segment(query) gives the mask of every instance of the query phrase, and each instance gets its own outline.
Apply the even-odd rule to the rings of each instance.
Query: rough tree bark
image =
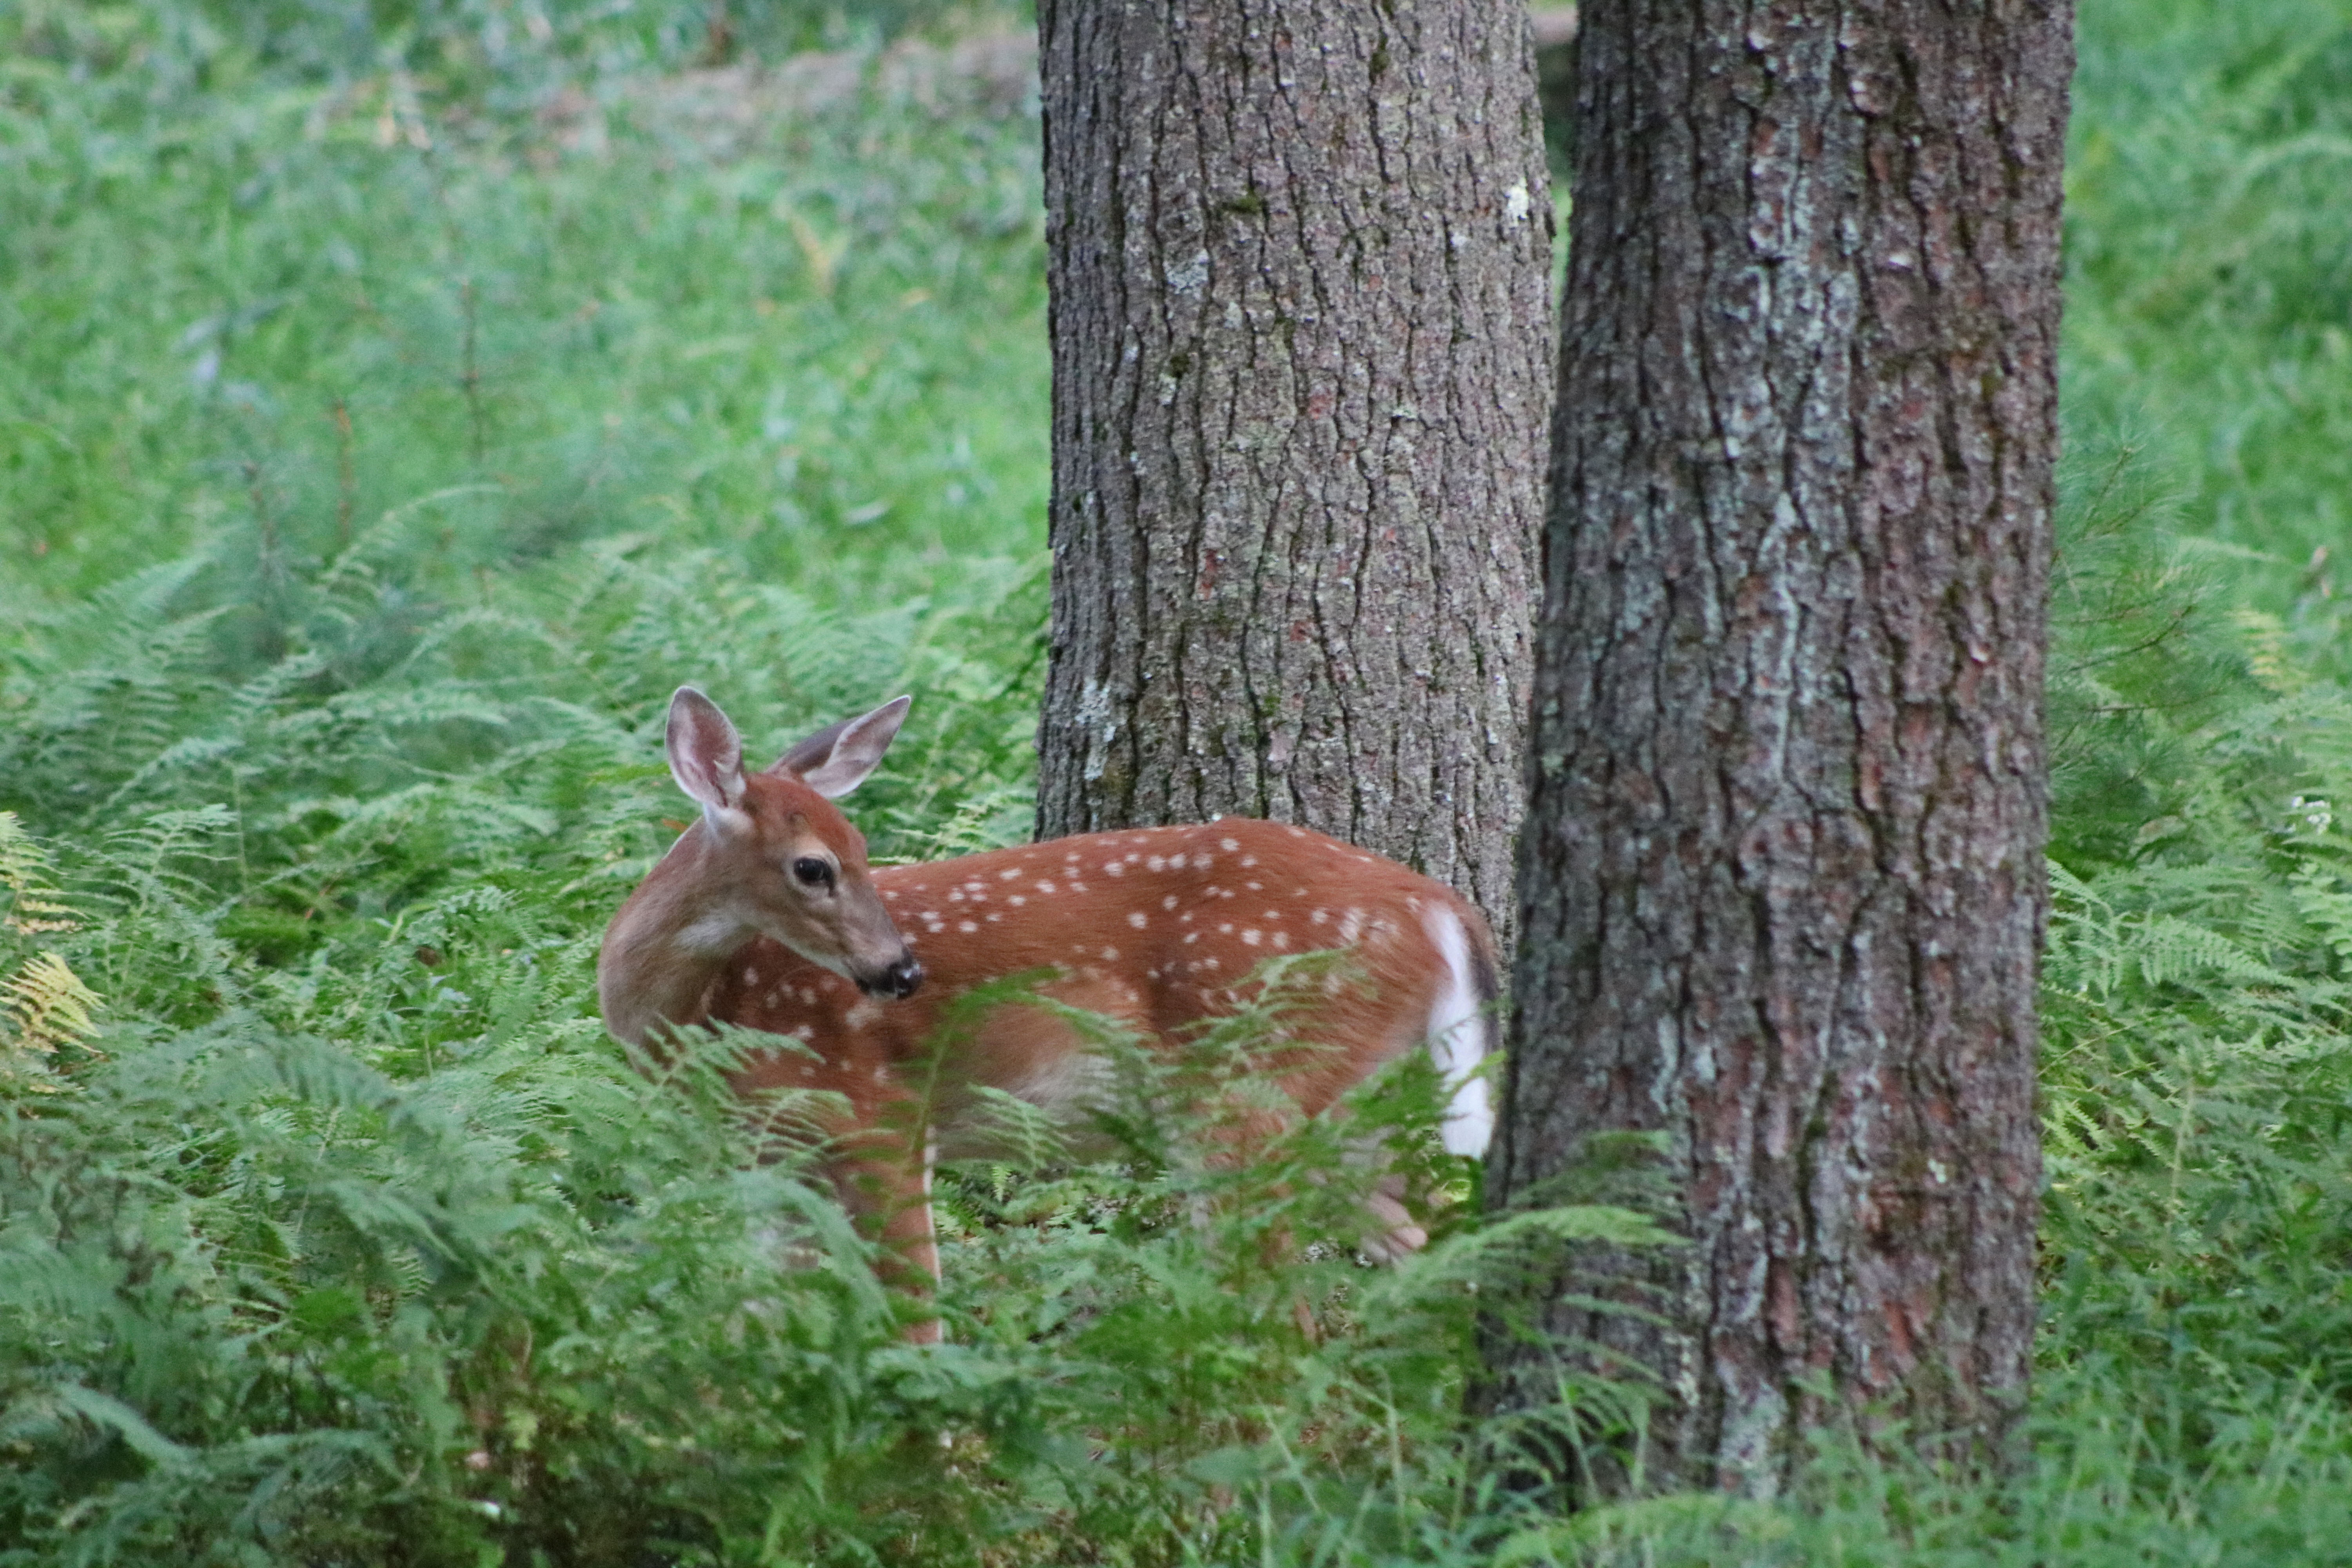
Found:
[[[1454,884],[1508,925],[1549,382],[1548,341],[1550,214],[1524,6],[1517,0],[1448,0],[1393,7],[1345,0],[1044,0],[1040,6],[1055,397],[1052,650],[1040,736],[1040,837],[1236,813],[1302,823],[1372,847]]]
[[[1573,220],[1532,732],[1510,1084],[1488,1193],[1508,1205],[1617,1129],[1661,1133],[1689,1247],[1675,1256],[1572,1258],[1572,1288],[1663,1304],[1657,1325],[1551,1303],[1549,1326],[1626,1351],[1655,1371],[1668,1396],[1643,1455],[1649,1482],[1771,1492],[1788,1479],[1807,1426],[1889,1416],[1963,1455],[1996,1446],[2027,1384],[2040,1158],[2034,1113],[2036,962],[2045,912],[2042,680],[2055,416],[2061,155],[2072,51],[2068,0],[1624,0],[1582,11]],[[1536,1349],[1496,1344],[1501,1402],[1534,1401],[1552,1385]]]

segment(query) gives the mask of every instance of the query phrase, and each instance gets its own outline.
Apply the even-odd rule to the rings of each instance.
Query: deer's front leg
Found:
[[[877,1269],[887,1286],[928,1305],[940,1278],[940,1266],[929,1196],[937,1147],[920,1127],[889,1125],[894,1118],[879,1117],[884,1125],[870,1125],[845,1136],[833,1166],[841,1201],[863,1234],[884,1244]],[[910,1343],[939,1343],[943,1336],[939,1319],[927,1313],[906,1331]]]

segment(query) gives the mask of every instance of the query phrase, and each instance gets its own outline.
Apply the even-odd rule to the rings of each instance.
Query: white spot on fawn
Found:
[[[1116,962],[1119,956],[1118,950],[1114,947],[1107,946],[1101,950],[1101,955],[1106,962]]]
[[[1258,945],[1262,939],[1262,933],[1259,930],[1253,928],[1244,930],[1242,933],[1243,940],[1245,944],[1253,946]]]
[[[1167,868],[1167,861],[1164,857],[1154,855],[1150,858],[1146,864],[1149,869],[1155,872],[1161,871]]]
[[[1000,879],[1009,881],[1016,879],[1021,874],[1017,868],[1007,868],[999,873]]]
[[[743,980],[746,984],[757,984],[759,977],[756,968],[747,966],[743,973]]]
[[[1055,884],[1049,880],[1039,880],[1034,885],[1037,891],[1042,894],[1051,895],[1055,891]]]
[[[1309,919],[1311,924],[1319,925],[1326,923],[1328,917],[1328,911],[1321,908],[1317,908],[1311,911]]]
[[[1339,933],[1342,942],[1353,943],[1363,929],[1363,910],[1352,908],[1345,911],[1340,923]]]
[[[1239,841],[1232,837],[1225,837],[1221,840],[1221,847],[1227,852],[1236,852],[1239,848]]]
[[[967,920],[959,923],[960,931],[968,933],[976,931],[980,929],[978,923],[972,921]]]
[[[1127,918],[1130,926],[1139,929],[1144,928],[1148,923],[1146,915],[1139,911],[1131,911]]]
[[[1008,903],[1014,907],[1024,906],[1027,900],[1025,896],[1016,894],[1009,897]]]
[[[1164,896],[1161,901],[1162,910],[1171,911],[1175,910],[1179,901],[1178,898],[1173,895]]]

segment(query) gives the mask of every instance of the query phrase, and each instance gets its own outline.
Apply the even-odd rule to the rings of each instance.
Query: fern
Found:
[[[64,901],[53,883],[51,862],[39,845],[23,827],[16,813],[0,810],[0,888],[8,897],[7,913],[0,917],[0,927],[21,936],[75,931],[79,923],[72,906]]]
[[[93,1031],[92,1013],[101,1002],[58,954],[44,951],[0,984],[0,1088],[53,1092],[58,1089],[54,1063],[60,1048],[84,1041]]]

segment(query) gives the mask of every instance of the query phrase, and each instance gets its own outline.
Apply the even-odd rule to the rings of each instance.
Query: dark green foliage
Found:
[[[107,1020],[0,1102],[0,1527],[35,1562],[858,1562],[1101,1561],[1072,1542],[1127,1542],[1113,1560],[1159,1561],[1189,1541],[1219,1555],[1254,1551],[1268,1519],[1312,1518],[1337,1501],[1359,1547],[1493,1535],[1450,1446],[1478,1285],[1560,1234],[1645,1237],[1636,1216],[1588,1206],[1441,1239],[1405,1270],[1369,1274],[1351,1258],[1369,1148],[1385,1143],[1424,1203],[1459,1186],[1463,1169],[1433,1148],[1439,1088],[1426,1062],[1385,1078],[1346,1122],[1302,1125],[1242,1165],[1221,1159],[1221,1124],[1260,1105],[1255,1061],[1282,1005],[1207,1033],[1173,1062],[1106,1038],[1123,1086],[1107,1127],[1117,1164],[1073,1169],[1036,1127],[1029,1163],[962,1173],[950,1200],[953,1349],[914,1352],[838,1210],[785,1162],[760,1166],[715,1075],[740,1036],[648,1080],[585,1015],[594,926],[568,913],[557,879],[595,859],[595,836],[532,865],[502,832],[446,840],[475,869],[389,918],[331,920],[299,963],[268,964],[223,936],[236,816],[218,809],[150,813],[140,828],[51,858],[13,838],[17,884],[45,887],[42,942],[108,987]],[[1302,1308],[1326,1325],[1319,1343],[1301,1336]]]

